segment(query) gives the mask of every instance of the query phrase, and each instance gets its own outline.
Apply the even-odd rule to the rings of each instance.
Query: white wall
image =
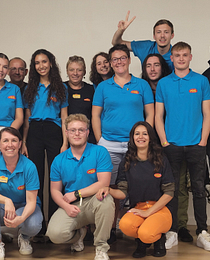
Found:
[[[20,56],[29,64],[32,53],[39,48],[45,48],[54,53],[60,66],[63,80],[67,80],[65,66],[69,56],[76,54],[85,57],[87,68],[87,73],[86,80],[89,81],[89,69],[92,58],[98,51],[107,51],[111,46],[111,40],[114,33],[117,28],[118,21],[125,18],[127,11],[131,10],[131,17],[136,15],[137,17],[124,34],[124,39],[129,40],[152,39],[152,28],[156,21],[163,18],[168,19],[174,24],[175,30],[175,36],[171,44],[173,44],[179,41],[187,41],[192,47],[193,59],[191,63],[191,68],[201,74],[208,66],[207,62],[210,58],[210,0],[204,0],[127,0],[40,0],[1,0],[0,5],[0,30],[1,34],[0,43],[0,51],[6,54],[11,58],[15,56]],[[139,58],[132,58],[132,62],[130,70],[135,76],[139,76],[141,72]],[[193,211],[191,206],[189,212],[190,223],[193,223]],[[208,215],[210,224],[210,208],[208,204]]]
[[[210,32],[209,34],[210,17],[209,13],[210,7],[210,0],[178,0],[174,1],[164,0],[107,0],[103,1],[99,0],[9,0],[0,2],[0,8],[1,12],[0,19],[1,44],[0,51],[5,53],[11,58],[15,56],[19,56],[25,59],[29,65],[32,53],[39,48],[45,48],[51,51],[56,57],[61,69],[63,80],[67,80],[65,69],[65,65],[69,56],[76,54],[84,57],[87,64],[87,71],[86,80],[89,81],[89,69],[92,58],[98,51],[107,51],[111,46],[111,40],[114,33],[117,28],[118,21],[125,18],[127,11],[131,10],[131,17],[136,15],[137,17],[124,34],[124,39],[129,40],[148,39],[152,39],[152,28],[156,21],[162,18],[169,19],[174,24],[175,30],[175,36],[171,44],[181,40],[187,42],[192,46],[193,60],[190,67],[201,74],[208,67],[207,60],[210,59]],[[132,59],[130,71],[136,76],[140,76],[140,63],[137,57]]]

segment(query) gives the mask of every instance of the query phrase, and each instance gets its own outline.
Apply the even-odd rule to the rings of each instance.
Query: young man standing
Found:
[[[133,42],[122,40],[122,36],[124,32],[127,28],[133,21],[136,17],[135,16],[129,21],[129,17],[130,11],[128,11],[125,20],[121,20],[118,25],[118,29],[115,33],[113,37],[112,42],[113,45],[120,44],[126,44],[130,51],[133,51],[134,55],[138,57],[142,63],[148,54],[153,53],[158,53],[163,56],[169,66],[169,67],[172,72],[173,68],[173,64],[170,59],[171,51],[171,47],[172,47],[170,43],[174,36],[174,32],[173,25],[170,21],[163,19],[157,21],[153,28],[153,37],[155,41],[145,40],[147,41],[131,41]]]
[[[178,195],[180,172],[181,165],[184,158],[187,162],[190,175],[193,198],[194,213],[197,226],[196,234],[198,235],[197,240],[197,246],[204,248],[206,250],[210,251],[210,236],[207,232],[206,197],[204,185],[206,161],[206,146],[210,128],[210,87],[207,78],[189,69],[190,62],[192,59],[191,48],[189,44],[183,42],[179,42],[172,47],[171,54],[171,59],[174,65],[175,69],[170,75],[162,79],[158,82],[156,94],[156,111],[155,122],[157,131],[162,145],[171,165],[175,180],[175,192],[173,200],[171,202],[173,221],[171,229],[167,234],[166,249],[178,244],[177,235],[177,223]],[[164,123],[164,111],[166,111],[166,118]]]
[[[109,260],[107,253],[109,246],[107,243],[114,218],[114,213],[115,209],[113,200],[111,196],[107,196],[103,201],[99,201],[95,195],[99,189],[110,184],[112,165],[110,156],[108,152],[104,147],[88,143],[89,127],[90,122],[84,114],[72,114],[67,117],[65,122],[66,130],[66,135],[70,144],[70,148],[56,157],[52,163],[50,175],[51,181],[51,193],[52,197],[59,207],[57,211],[52,216],[49,223],[47,233],[52,242],[57,244],[64,243],[71,243],[71,251],[82,251],[84,248],[83,240],[86,234],[86,230],[85,225],[92,224],[96,224],[96,229],[94,233],[94,244],[96,247],[96,253],[95,260]],[[62,192],[64,186],[64,196]]]

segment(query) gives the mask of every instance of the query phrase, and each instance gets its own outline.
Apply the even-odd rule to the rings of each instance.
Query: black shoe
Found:
[[[115,243],[117,239],[116,234],[116,228],[112,228],[110,233],[110,237],[107,241],[108,244],[110,245],[114,243],[114,241]]]
[[[178,237],[179,237],[181,241],[186,242],[192,242],[193,240],[193,238],[189,232],[189,230],[183,227],[179,229],[178,233]]]
[[[133,258],[142,258],[146,256],[146,249],[148,244],[143,243],[138,237],[136,240],[135,238],[136,244],[137,242],[137,247],[133,254],[132,253]]]
[[[13,238],[11,234],[7,233],[2,233],[2,241],[5,243],[12,243],[13,242]]]
[[[161,238],[154,243],[154,251],[153,256],[156,257],[162,257],[166,255],[166,250],[165,245],[166,239],[165,234],[162,234]]]

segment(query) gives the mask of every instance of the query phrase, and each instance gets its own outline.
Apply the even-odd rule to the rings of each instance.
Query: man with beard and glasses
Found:
[[[126,44],[130,51],[133,51],[134,55],[138,57],[143,64],[144,60],[148,54],[151,54],[158,53],[163,56],[163,57],[166,61],[171,71],[174,69],[173,64],[170,59],[171,51],[171,47],[172,47],[170,43],[174,36],[174,33],[173,24],[169,21],[165,19],[160,19],[162,20],[157,21],[153,28],[153,37],[155,41],[146,40],[142,41],[131,41],[133,42],[122,40],[122,36],[124,32],[127,28],[133,21],[136,17],[135,16],[129,21],[129,17],[130,11],[128,11],[125,20],[121,20],[118,24],[118,29],[115,33],[113,37],[112,42],[113,45],[120,44]]]

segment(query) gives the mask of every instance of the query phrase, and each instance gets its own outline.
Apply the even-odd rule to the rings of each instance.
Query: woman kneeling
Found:
[[[146,248],[150,246],[151,243],[154,243],[154,256],[158,257],[166,255],[165,242],[165,233],[170,229],[172,222],[172,216],[167,206],[168,202],[172,199],[174,191],[174,181],[170,165],[167,159],[162,153],[161,147],[157,144],[154,129],[146,122],[137,122],[131,130],[128,145],[128,150],[119,167],[117,181],[118,189],[113,189],[106,187],[100,190],[97,195],[98,199],[101,200],[109,193],[115,198],[120,199],[124,199],[128,193],[130,205],[130,209],[122,218],[119,224],[119,226],[123,233],[129,236],[136,238],[137,248],[133,254],[133,258],[140,258],[146,256]]]

